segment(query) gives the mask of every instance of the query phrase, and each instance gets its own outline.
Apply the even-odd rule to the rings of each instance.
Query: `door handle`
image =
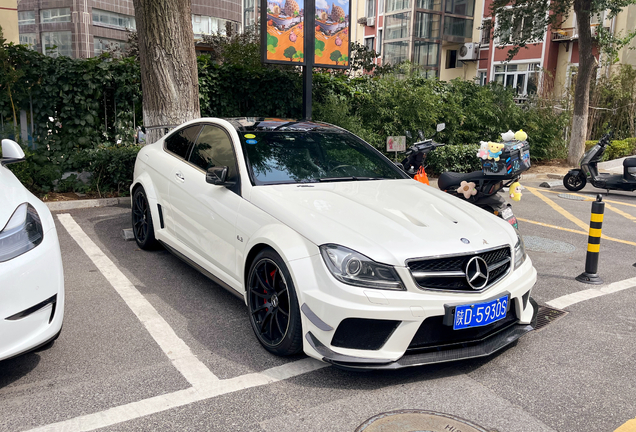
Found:
[[[177,179],[183,182],[184,180],[185,182],[185,178],[181,172],[176,172],[175,175]]]

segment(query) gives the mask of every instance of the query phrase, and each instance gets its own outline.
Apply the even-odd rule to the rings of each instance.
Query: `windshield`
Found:
[[[347,132],[326,132],[312,131],[310,132],[253,132],[240,134],[246,156],[256,184],[260,185],[269,184],[367,180],[386,179],[403,179],[407,176],[388,160],[368,145]]]

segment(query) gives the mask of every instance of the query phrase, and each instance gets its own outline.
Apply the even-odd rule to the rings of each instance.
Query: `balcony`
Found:
[[[579,39],[578,38],[578,29],[573,27],[574,28],[565,28],[553,30],[552,35],[552,42],[567,42]],[[592,37],[597,37],[597,35],[599,24],[591,24],[591,33]]]

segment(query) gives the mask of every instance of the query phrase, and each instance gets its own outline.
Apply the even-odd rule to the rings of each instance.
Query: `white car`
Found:
[[[64,313],[64,277],[59,243],[52,215],[45,204],[28,191],[5,165],[23,161],[24,153],[17,143],[4,139],[2,143],[2,154],[0,170],[0,361],[32,350],[50,343],[58,337],[61,331]]]
[[[203,118],[183,124],[158,141],[143,148],[137,156],[131,193],[133,197],[132,225],[138,245],[145,249],[159,243],[245,301],[256,337],[267,350],[280,356],[304,351],[309,356],[347,368],[396,368],[489,355],[532,330],[537,307],[529,297],[537,275],[516,230],[503,220],[450,195],[413,180],[378,151],[351,133],[332,125],[303,121],[245,118],[229,119]]]

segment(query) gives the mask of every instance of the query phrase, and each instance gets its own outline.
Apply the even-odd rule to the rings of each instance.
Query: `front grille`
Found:
[[[481,292],[494,284],[506,276],[510,269],[512,260],[511,250],[509,246],[505,246],[494,249],[460,256],[452,256],[429,259],[417,259],[408,261],[407,265],[418,287],[425,289],[431,289],[470,292]],[[489,271],[488,282],[486,286],[479,290],[473,289],[468,283],[465,272],[469,260],[476,256],[482,258],[488,266]]]
[[[379,350],[385,343],[400,323],[400,321],[353,318],[347,318],[340,323],[331,341],[331,345],[336,347],[365,350]]]
[[[456,330],[451,326],[443,324],[444,316],[435,316],[427,318],[421,325],[416,333],[407,350],[420,350],[430,348],[439,348],[443,346],[457,344],[467,344],[484,339],[518,322],[518,318],[516,306],[517,302],[511,299],[510,303],[510,307],[505,318],[485,326]]]

